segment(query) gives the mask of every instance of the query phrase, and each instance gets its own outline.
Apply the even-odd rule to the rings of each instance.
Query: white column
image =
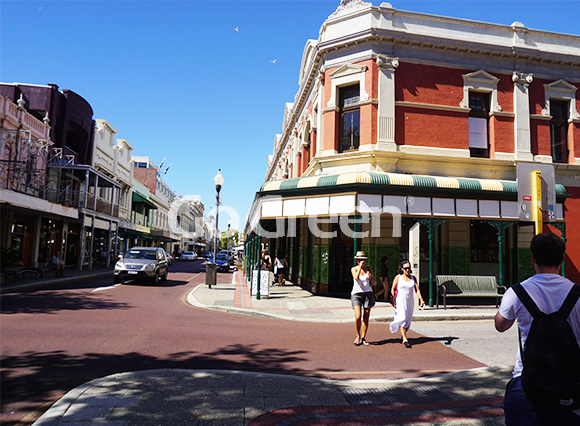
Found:
[[[533,155],[531,151],[530,120],[529,95],[528,86],[533,80],[532,74],[514,71],[512,77],[514,88],[514,110],[515,114],[514,125],[515,147],[514,146],[516,160],[533,161]]]
[[[378,83],[379,87],[378,100],[378,120],[377,127],[378,131],[377,150],[383,150],[392,151],[396,150],[395,135],[395,71],[399,64],[398,58],[394,58],[383,55],[379,55],[376,60],[379,70],[379,74]]]

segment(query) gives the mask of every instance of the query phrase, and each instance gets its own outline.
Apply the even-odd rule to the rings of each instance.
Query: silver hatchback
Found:
[[[114,283],[118,283],[129,280],[136,281],[145,281],[155,285],[159,280],[166,281],[168,274],[168,267],[169,263],[163,248],[145,247],[132,247],[122,258],[120,255],[114,269]]]

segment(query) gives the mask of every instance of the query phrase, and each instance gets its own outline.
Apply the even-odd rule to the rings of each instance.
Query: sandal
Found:
[[[408,340],[405,340],[402,342],[406,348],[410,348],[411,346]]]
[[[354,341],[354,345],[356,346],[360,346],[362,343],[359,337],[357,336]]]
[[[365,346],[369,346],[369,344],[366,340],[366,339],[363,338],[361,341],[361,344]]]

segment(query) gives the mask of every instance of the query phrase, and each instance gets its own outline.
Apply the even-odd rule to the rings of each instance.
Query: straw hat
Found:
[[[367,258],[364,252],[365,251],[357,251],[357,252],[354,258],[356,259],[354,260],[366,260]]]

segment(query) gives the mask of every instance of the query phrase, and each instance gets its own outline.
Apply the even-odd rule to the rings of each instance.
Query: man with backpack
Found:
[[[528,426],[545,425],[549,426],[580,425],[580,287],[558,274],[565,255],[565,244],[562,239],[551,233],[535,235],[530,246],[535,275],[507,290],[495,318],[495,327],[500,332],[506,331],[517,321],[519,336],[519,347],[512,380],[508,383],[504,399],[505,422],[507,426]]]

